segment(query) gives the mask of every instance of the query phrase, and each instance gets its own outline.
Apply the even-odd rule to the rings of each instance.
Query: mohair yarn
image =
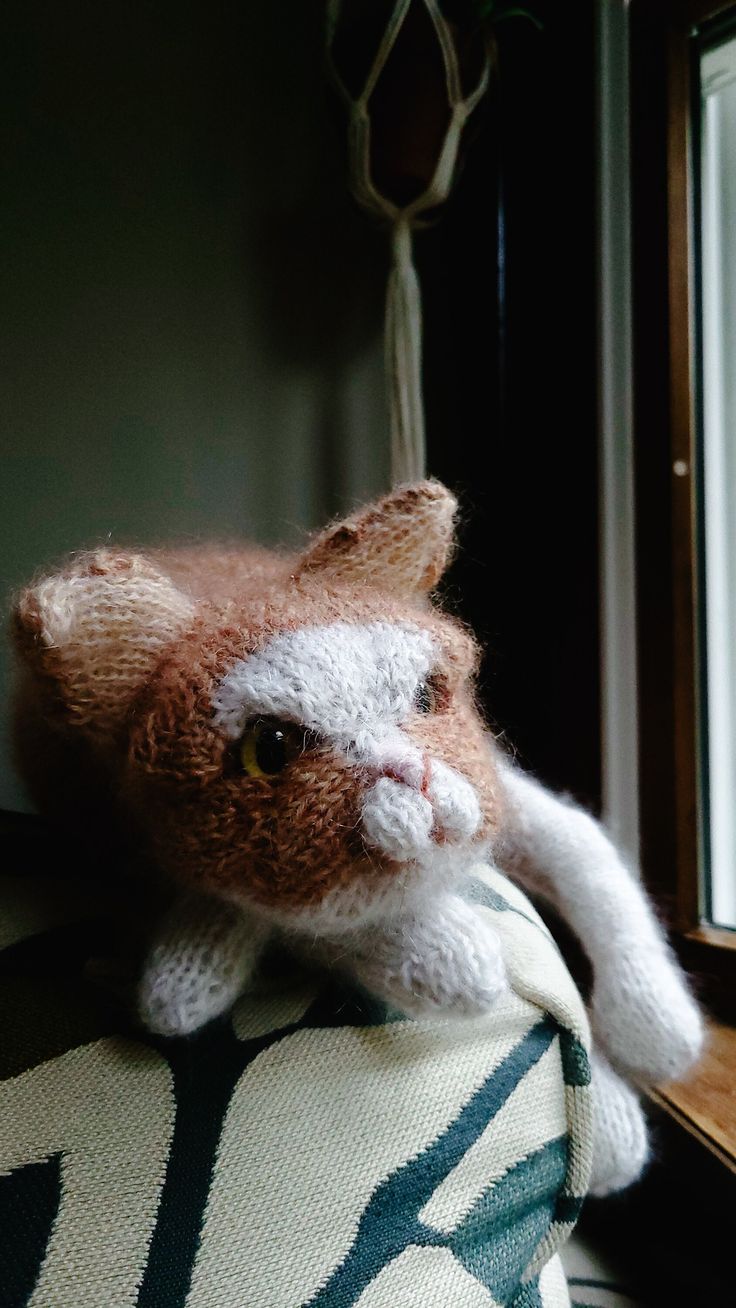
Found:
[[[150,1028],[168,1036],[193,1031],[230,1006],[252,976],[266,942],[276,933],[297,953],[316,955],[407,1014],[465,1017],[483,1013],[506,993],[507,981],[498,937],[468,893],[472,868],[485,859],[552,902],[577,933],[593,964],[592,1023],[601,1051],[594,1060],[598,1141],[593,1186],[601,1194],[638,1176],[647,1155],[646,1130],[634,1087],[683,1074],[699,1054],[702,1037],[699,1013],[636,876],[627,869],[599,823],[526,776],[508,759],[483,724],[473,693],[478,649],[468,631],[429,600],[453,551],[455,500],[437,481],[409,485],[327,529],[299,557],[241,547],[206,547],[139,554],[107,549],[75,557],[65,568],[28,586],[15,607],[15,631],[24,673],[17,712],[25,771],[44,811],[63,809],[66,818],[131,835],[146,858],[183,892],[150,951],[139,987],[139,1014]],[[243,738],[264,727],[299,745],[270,771],[244,765]]]

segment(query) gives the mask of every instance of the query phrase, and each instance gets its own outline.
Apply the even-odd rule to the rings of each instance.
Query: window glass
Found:
[[[705,916],[714,924],[736,927],[736,33],[732,32],[700,50],[699,231],[701,418],[700,424],[702,589],[701,602],[701,646],[704,801],[703,860],[703,905]]]

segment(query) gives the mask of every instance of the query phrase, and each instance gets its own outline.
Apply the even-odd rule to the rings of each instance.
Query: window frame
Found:
[[[704,811],[700,761],[704,754],[699,709],[702,690],[698,644],[699,600],[704,582],[700,541],[699,343],[696,315],[699,297],[694,234],[698,210],[695,188],[693,123],[693,37],[703,25],[736,8],[734,0],[681,0],[677,4],[632,0],[632,63],[634,67],[632,149],[642,125],[648,142],[633,173],[635,242],[637,215],[650,202],[656,215],[644,240],[656,260],[657,230],[661,241],[659,301],[666,299],[657,334],[668,363],[657,395],[644,376],[657,340],[644,341],[642,300],[657,294],[656,275],[647,268],[646,249],[642,250],[634,271],[634,331],[640,335],[635,351],[635,435],[638,513],[637,559],[644,576],[654,577],[669,553],[671,597],[657,615],[647,611],[646,596],[639,596],[639,659],[662,666],[662,689],[653,705],[640,682],[643,857],[644,875],[665,906],[682,960],[699,975],[704,995],[716,1010],[736,1019],[736,931],[702,921],[700,880]],[[664,203],[657,200],[647,175],[646,149],[662,149],[666,177]],[[664,429],[650,440],[646,419],[660,401],[667,413]],[[644,519],[656,495],[652,524]],[[643,123],[648,111],[654,112],[654,126]]]

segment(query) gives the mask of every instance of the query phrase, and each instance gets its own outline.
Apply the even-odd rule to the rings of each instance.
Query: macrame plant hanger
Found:
[[[460,145],[466,121],[485,92],[489,80],[490,58],[486,44],[476,42],[473,51],[473,88],[463,88],[465,69],[458,45],[458,24],[446,17],[438,0],[397,0],[389,5],[372,0],[373,8],[368,21],[366,0],[328,0],[327,54],[332,75],[347,109],[350,183],[352,194],[364,208],[390,223],[392,234],[392,261],[387,290],[385,326],[385,348],[391,424],[391,476],[394,485],[424,477],[426,466],[425,422],[422,388],[422,316],[420,287],[413,259],[413,230],[429,221],[428,214],[448,198],[454,178]],[[375,176],[373,104],[380,80],[402,36],[408,36],[410,23],[423,22],[426,42],[428,17],[439,51],[444,72],[447,121],[422,190],[405,203],[378,186]],[[361,85],[356,85],[354,49],[363,37],[363,62]],[[412,85],[408,82],[401,113],[411,113]],[[367,48],[373,39],[373,53]],[[345,51],[353,53],[346,61]]]

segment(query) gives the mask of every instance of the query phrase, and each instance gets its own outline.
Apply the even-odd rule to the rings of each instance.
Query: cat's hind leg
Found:
[[[593,1167],[590,1184],[590,1194],[600,1197],[621,1190],[638,1180],[649,1156],[649,1147],[647,1125],[639,1097],[633,1088],[614,1070],[600,1051],[594,1045],[591,1055],[591,1085],[593,1109]]]

